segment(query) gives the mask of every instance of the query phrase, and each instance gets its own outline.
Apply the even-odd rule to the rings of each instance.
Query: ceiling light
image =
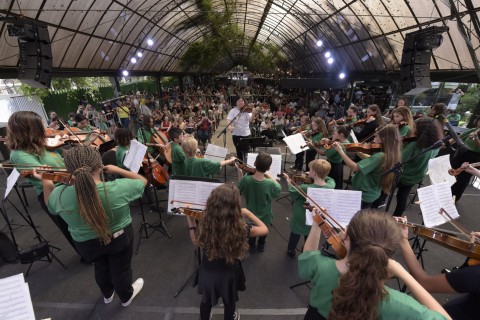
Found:
[[[316,43],[317,47],[321,47],[323,45],[323,41],[322,40],[318,40]]]
[[[143,55],[143,53],[142,52],[137,52],[136,56],[137,55],[140,59]]]
[[[137,61],[138,60],[134,57],[132,57],[130,61],[135,64]]]
[[[327,58],[330,58],[331,56],[331,55],[330,51],[326,51],[324,55],[326,59]]]
[[[129,74],[130,73],[126,70],[123,70],[122,73],[123,76],[128,76]]]
[[[152,39],[148,39],[147,41],[147,45],[150,46],[151,46],[155,43],[154,42]]]
[[[334,61],[334,59],[330,57],[331,58],[328,58],[327,62],[329,63],[327,64],[332,64]]]
[[[339,74],[339,78],[342,79],[344,79],[346,75],[344,75],[346,74],[342,72]]]

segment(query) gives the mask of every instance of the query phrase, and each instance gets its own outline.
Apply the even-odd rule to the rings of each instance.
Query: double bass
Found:
[[[172,154],[171,145],[168,140],[169,140],[167,136],[162,132],[158,130],[152,129],[150,129],[152,134],[151,139],[150,137],[150,142],[159,145],[163,145],[160,147],[158,147],[158,150],[162,155],[165,159],[168,165],[172,165]]]

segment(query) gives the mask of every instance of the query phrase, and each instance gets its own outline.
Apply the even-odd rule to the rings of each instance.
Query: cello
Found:
[[[166,185],[169,179],[168,171],[160,164],[156,161],[145,158],[142,162],[142,168],[149,183],[156,187],[161,187]]]
[[[154,129],[150,129],[151,134],[150,142],[159,145],[163,145],[160,147],[158,147],[158,150],[162,155],[165,159],[168,165],[172,164],[172,155],[171,146],[168,140],[169,140],[167,136],[162,132]]]

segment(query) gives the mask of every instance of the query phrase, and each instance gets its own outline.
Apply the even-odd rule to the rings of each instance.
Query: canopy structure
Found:
[[[217,30],[212,25],[212,14],[228,13],[227,23],[233,25],[242,38],[233,45],[229,44],[229,39],[220,39],[225,54],[208,69],[206,73],[222,73],[250,57],[256,44],[263,46],[276,46],[285,63],[284,68],[294,76],[304,76],[343,71],[368,78],[373,74],[387,74],[399,71],[404,40],[407,33],[433,26],[450,28],[443,35],[443,43],[434,51],[430,66],[430,72],[444,75],[445,81],[462,81],[479,82],[480,74],[478,61],[480,42],[480,25],[479,20],[480,0],[229,0],[8,0],[0,1],[0,17],[33,19],[47,24],[51,41],[54,76],[119,75],[121,70],[127,69],[133,74],[154,74],[189,73],[181,64],[182,58],[192,44],[215,35]],[[16,39],[7,35],[7,21],[0,21],[1,44],[0,49],[0,78],[13,77],[17,66],[19,51]],[[329,50],[334,63],[329,64],[324,56]],[[134,64],[131,59],[139,52],[143,55]],[[322,40],[322,47],[317,45],[318,40]]]

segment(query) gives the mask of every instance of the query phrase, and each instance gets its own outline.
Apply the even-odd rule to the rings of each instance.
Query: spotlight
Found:
[[[326,51],[324,55],[325,57],[326,58],[330,58],[331,57],[331,53],[332,52],[328,51],[327,52]]]
[[[322,40],[318,40],[316,43],[317,47],[321,47],[323,45],[323,41]]]
[[[339,78],[342,79],[344,79],[346,75],[344,75],[346,74],[342,72],[339,74]]]
[[[130,73],[126,70],[123,70],[122,73],[123,76],[128,76],[129,74]]]
[[[155,43],[154,42],[152,39],[148,39],[147,41],[147,45],[150,46],[151,46]]]
[[[143,55],[143,53],[141,52],[137,52],[137,55],[140,59]]]
[[[329,63],[327,64],[331,64],[335,61],[334,60],[331,56],[330,58],[328,58],[327,62]]]
[[[132,57],[130,61],[135,64],[137,61],[138,60],[134,57]]]

